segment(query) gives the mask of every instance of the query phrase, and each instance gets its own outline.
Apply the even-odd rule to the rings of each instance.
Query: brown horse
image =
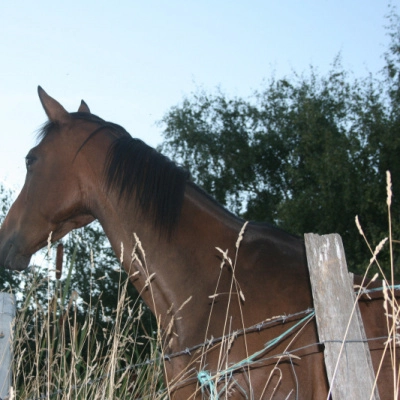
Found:
[[[50,232],[54,242],[73,230],[98,219],[117,254],[121,256],[124,268],[159,322],[163,333],[163,354],[181,353],[165,361],[165,380],[169,396],[176,399],[202,398],[263,399],[324,399],[329,391],[323,360],[323,345],[319,344],[315,322],[308,310],[313,304],[303,241],[269,225],[245,222],[230,213],[188,180],[186,172],[139,140],[133,138],[121,127],[93,115],[83,100],[77,113],[69,113],[39,87],[39,96],[49,120],[41,132],[39,145],[30,150],[26,158],[27,173],[24,187],[9,212],[0,230],[0,266],[23,271],[28,265],[32,254],[46,245]],[[376,300],[365,300],[360,303],[368,337],[388,336],[381,296],[375,294]],[[393,398],[393,381],[390,356],[386,356],[378,380],[381,398]],[[374,367],[378,369],[384,343],[383,339],[370,345]],[[270,323],[264,322],[275,316],[286,316]],[[196,351],[194,346],[204,343]]]

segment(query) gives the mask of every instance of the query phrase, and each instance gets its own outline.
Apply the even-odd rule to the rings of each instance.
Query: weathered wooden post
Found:
[[[11,373],[12,361],[13,321],[16,313],[16,306],[15,295],[8,293],[0,292],[0,399],[4,399],[8,396],[12,382],[12,375]]]
[[[355,301],[355,296],[353,286],[353,275],[348,272],[342,241],[340,235],[334,234],[321,236],[314,234],[305,234],[305,242],[313,296],[319,339],[325,346],[325,362],[333,400],[348,399],[379,399],[378,389],[373,392],[373,386],[375,378],[365,333],[358,305]]]

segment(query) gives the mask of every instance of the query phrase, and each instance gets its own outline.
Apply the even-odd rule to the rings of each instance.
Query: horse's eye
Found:
[[[26,155],[25,161],[27,170],[31,169],[30,168],[36,160],[37,159],[33,156],[29,155],[27,157]]]

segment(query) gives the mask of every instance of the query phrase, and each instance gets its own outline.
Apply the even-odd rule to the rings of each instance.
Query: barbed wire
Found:
[[[282,353],[278,353],[268,357],[261,358],[252,362],[253,365],[262,364],[273,359],[281,357],[288,357],[290,358],[297,353],[312,347],[325,345],[327,343],[349,344],[352,343],[367,343],[375,341],[384,341],[388,339],[388,336],[377,337],[364,339],[350,340],[334,339],[316,342],[288,351]],[[144,362],[130,365],[124,368],[119,369],[115,371],[116,374],[122,372],[132,369],[132,370],[139,369],[145,366],[153,364],[158,360],[159,362],[162,358],[161,357],[154,360],[148,360]],[[105,379],[111,376],[111,374],[106,374],[99,377],[88,381],[88,382],[78,385],[74,385],[70,387],[69,391],[73,391],[81,388],[85,386],[89,386]],[[44,394],[39,397],[33,397],[27,400],[41,400],[53,397],[53,396],[67,392],[67,390],[60,389],[48,394]],[[198,379],[195,376],[194,377],[185,379],[180,381],[180,387]],[[156,392],[161,395],[168,390],[166,389]],[[135,400],[144,400],[150,397],[140,397]],[[242,366],[237,369],[239,371],[246,368]]]
[[[254,332],[258,332],[265,329],[271,325],[280,323],[284,324],[308,314],[314,313],[314,308],[309,308],[299,312],[286,315],[275,316],[264,320],[247,328],[237,330],[229,334],[207,340],[201,343],[177,352],[163,355],[152,359],[148,359],[140,363],[128,365],[128,366],[115,370],[115,375],[130,370],[137,370],[146,366],[154,364],[163,361],[161,360],[168,361],[179,356],[186,355],[191,355],[191,353],[201,348],[210,347],[227,339],[236,338],[245,334]],[[88,381],[79,385],[73,385],[68,389],[74,391],[86,386],[89,386],[101,381],[111,376],[111,374],[105,374],[97,378]],[[27,400],[41,400],[53,397],[54,396],[66,392],[66,390],[60,389],[48,394],[49,393],[44,394],[39,397],[32,397]]]
[[[265,329],[271,325],[280,323],[284,324],[295,319],[315,312],[314,308],[308,308],[299,312],[286,315],[275,316],[264,320],[247,328],[237,330],[229,334],[207,340],[201,343],[177,352],[146,360],[140,363],[132,364],[114,371],[117,374],[131,370],[138,370],[143,367],[157,363],[163,360],[168,361],[174,358],[184,355],[191,355],[191,353],[201,348],[210,347],[227,339],[235,338],[249,333],[258,332]],[[252,361],[252,365],[261,364],[280,357],[290,357],[296,353],[311,347],[325,345],[325,343],[338,343],[342,344],[355,343],[366,343],[379,340],[388,340],[389,336],[383,336],[379,337],[353,340],[349,339],[344,340],[340,339],[334,339],[317,342],[288,351],[268,357],[265,357]],[[90,380],[81,384],[71,386],[68,391],[73,391],[78,390],[86,386],[90,386],[112,376],[109,374],[105,374],[99,377]],[[54,392],[43,394],[38,397],[29,398],[28,400],[41,400],[50,398],[67,392],[67,390],[59,389]],[[358,288],[357,294],[362,295],[383,290],[383,287],[370,289]],[[180,381],[180,387],[191,382],[197,380],[197,376]],[[390,290],[400,290],[400,285],[386,287]],[[156,392],[162,396],[167,389]],[[141,397],[136,400],[145,400],[150,397]],[[239,366],[236,372],[243,369],[243,366]]]

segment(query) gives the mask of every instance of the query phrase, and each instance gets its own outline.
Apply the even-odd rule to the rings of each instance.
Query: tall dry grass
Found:
[[[33,274],[31,282],[26,286],[24,305],[19,309],[15,324],[13,378],[12,399],[94,399],[166,399],[179,383],[179,379],[165,388],[162,381],[163,371],[162,350],[160,344],[165,338],[161,337],[159,328],[156,332],[146,332],[142,319],[143,308],[128,298],[126,288],[129,283],[122,273],[117,307],[109,324],[106,328],[98,323],[102,315],[100,302],[94,298],[88,306],[86,316],[82,321],[78,295],[73,293],[68,299],[69,281],[57,281],[55,288],[49,283],[55,277],[50,270],[49,278],[44,279]],[[377,256],[384,248],[385,243],[389,243],[389,251],[393,254],[392,245],[397,241],[392,237],[390,208],[391,202],[391,181],[388,173],[388,206],[389,236],[374,248],[369,243],[357,218],[356,223],[370,250],[372,255],[365,272],[366,278],[374,265],[379,269],[384,286],[385,306],[382,310],[386,317],[389,337],[386,343],[386,349],[393,361],[393,399],[399,398],[400,376],[399,367],[395,361],[399,343],[400,309],[393,290],[394,280],[394,260],[391,256],[391,277],[385,277]],[[203,398],[227,398],[230,390],[229,382],[221,384],[226,390],[218,392],[218,388],[226,377],[223,372],[229,367],[226,363],[235,334],[229,330],[229,304],[236,302],[241,312],[245,299],[235,275],[237,256],[246,226],[244,225],[236,244],[236,253],[232,258],[224,251],[219,249],[222,255],[221,271],[226,264],[231,271],[231,285],[222,341],[218,343],[220,361],[218,371],[205,377],[204,385],[198,384],[196,393],[203,393]],[[203,345],[198,351],[198,357],[194,360],[197,369],[205,367],[208,347]],[[38,298],[38,289],[44,285],[48,285],[49,295],[45,304]],[[144,252],[137,237],[137,261],[144,260],[143,270],[147,271]],[[251,383],[251,369],[249,364],[242,368]],[[218,296],[218,279],[214,293],[209,294],[212,303]],[[191,364],[180,376],[183,380],[193,369]],[[148,274],[148,288],[152,290],[151,284],[152,276]],[[211,319],[213,310],[212,305],[208,323]],[[206,331],[204,343],[209,339]],[[270,384],[267,376],[265,385]],[[246,345],[246,333],[243,341]],[[253,356],[247,352],[247,358]]]
[[[381,370],[383,358],[389,356],[391,360],[393,380],[393,399],[400,399],[400,367],[398,364],[398,357],[400,341],[400,310],[399,301],[400,297],[398,288],[396,291],[394,250],[393,245],[400,243],[399,240],[393,237],[391,208],[392,202],[392,187],[391,174],[387,170],[386,177],[386,185],[387,199],[386,199],[388,218],[388,236],[384,238],[377,244],[375,248],[371,245],[357,217],[355,218],[356,225],[360,234],[363,238],[371,254],[371,257],[365,271],[362,281],[366,280],[368,275],[373,268],[379,271],[372,276],[372,281],[379,279],[382,283],[382,290],[384,298],[382,313],[385,314],[388,337],[384,345],[384,350],[381,361],[376,376],[374,387],[377,385],[377,380]],[[390,275],[385,274],[385,269],[381,266],[378,255],[385,250],[389,251]],[[373,397],[373,393],[371,393],[371,400]],[[385,249],[388,245],[389,249]],[[365,286],[362,282],[361,286]]]
[[[111,320],[103,311],[101,301],[93,298],[85,308],[86,312],[83,319],[79,296],[75,292],[67,299],[68,281],[57,281],[55,287],[49,283],[55,278],[53,269],[45,280],[39,275],[32,274],[32,279],[25,292],[24,305],[18,310],[14,328],[14,348],[13,381],[10,399],[94,399],[157,399],[162,387],[162,364],[159,360],[159,344],[151,331],[147,332],[142,320],[143,314],[142,304],[133,303],[132,299],[126,296],[128,281],[122,272],[117,306]],[[37,291],[47,284],[49,296],[44,304]],[[107,325],[99,323],[101,318],[110,319]]]

